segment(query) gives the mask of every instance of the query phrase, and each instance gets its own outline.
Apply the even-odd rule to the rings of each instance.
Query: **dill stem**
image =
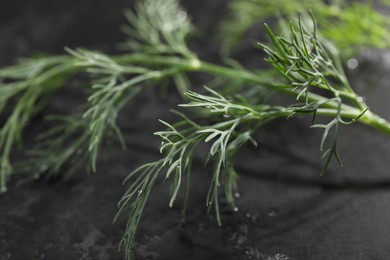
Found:
[[[191,72],[203,72],[216,75],[228,77],[234,79],[238,79],[259,84],[263,87],[287,94],[297,96],[296,92],[292,90],[291,86],[283,84],[277,84],[271,80],[265,79],[260,75],[243,69],[231,68],[224,66],[210,63],[196,59],[191,60],[182,58],[158,56],[151,56],[143,54],[132,54],[121,56],[113,60],[120,62],[127,62],[143,64],[176,67],[180,70]],[[308,93],[308,101],[322,101],[326,99],[319,95],[312,93]],[[337,108],[337,102],[331,101],[323,104],[324,107],[331,108]],[[343,105],[347,108],[353,108],[352,106]]]
[[[390,135],[390,122],[383,118],[375,114],[370,111],[367,111],[359,120],[359,122],[361,122],[374,128],[388,135]]]
[[[369,110],[367,110],[357,121],[364,124],[372,127],[388,135],[390,135],[390,122],[389,122],[383,118],[373,113]],[[354,119],[358,117],[362,113],[359,109],[353,108],[352,109],[344,110],[340,114],[342,118],[350,119]],[[334,117],[337,113],[337,111],[333,109],[318,109],[317,111],[317,115],[328,116],[330,116]]]
[[[220,65],[209,63],[195,58],[193,59],[186,59],[175,57],[155,56],[151,56],[143,54],[131,54],[129,55],[124,55],[113,59],[118,62],[154,65],[157,66],[169,66],[178,68],[179,70],[191,72],[202,72],[226,77],[234,79],[238,79],[259,84],[263,87],[275,90],[288,95],[297,95],[289,85],[278,84],[255,73],[242,69],[232,68]],[[390,135],[390,122],[368,110],[357,121],[370,126],[386,134]],[[342,93],[343,96],[353,101],[359,108],[356,108],[349,105],[343,104],[341,114],[342,118],[353,119],[358,118],[367,106],[359,100],[357,95],[353,92],[350,93]],[[321,109],[318,109],[317,114],[325,116],[336,116],[338,103],[334,101],[330,101],[323,104]],[[327,98],[313,93],[308,93],[308,101],[312,102],[317,101],[322,101],[327,100]]]

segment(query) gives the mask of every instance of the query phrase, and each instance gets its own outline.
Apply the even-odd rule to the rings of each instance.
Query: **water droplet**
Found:
[[[239,236],[237,240],[237,244],[240,245],[241,245],[248,239],[244,236]]]
[[[47,170],[48,169],[48,165],[46,164],[42,164],[40,168],[40,171],[43,172]]]
[[[279,253],[275,255],[274,256],[272,259],[279,260],[287,260],[291,259],[287,256],[283,254],[279,254]]]
[[[358,60],[354,58],[352,58],[348,60],[347,63],[347,67],[352,70],[357,68],[359,64]]]
[[[236,207],[234,207],[233,210],[234,212],[238,212],[239,209]]]
[[[277,210],[273,208],[269,210],[271,211],[268,212],[268,216],[271,217],[272,217],[276,216],[277,212]]]
[[[240,198],[241,195],[239,194],[241,193],[235,192],[234,195],[235,198]]]
[[[381,118],[381,119],[378,120],[379,125],[380,124],[384,124],[385,122],[385,120]]]
[[[7,187],[2,187],[1,190],[1,192],[6,192],[7,191]]]
[[[357,98],[358,103],[359,102],[363,102],[364,100],[364,98],[360,96],[358,97]]]
[[[224,113],[223,116],[225,118],[229,118],[230,116],[230,114],[226,113]]]
[[[142,192],[144,191],[140,190],[139,189],[138,194],[142,194]]]
[[[246,216],[247,218],[251,218],[251,214],[249,213],[247,213]]]
[[[185,11],[181,11],[177,13],[179,14],[177,15],[179,20],[182,21],[184,21],[187,17],[187,13]]]

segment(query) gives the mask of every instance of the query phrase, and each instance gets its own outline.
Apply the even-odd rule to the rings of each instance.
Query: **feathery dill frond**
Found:
[[[267,61],[272,64],[275,70],[289,82],[293,92],[297,93],[297,99],[304,98],[304,106],[309,105],[309,94],[312,88],[316,88],[328,91],[331,97],[327,97],[323,96],[323,100],[317,108],[313,110],[314,116],[315,117],[320,106],[331,102],[335,103],[335,114],[334,119],[327,124],[315,124],[311,127],[318,128],[323,128],[324,131],[320,147],[323,151],[325,142],[332,128],[334,129],[334,136],[330,147],[324,153],[322,157],[325,161],[322,172],[323,174],[326,170],[333,155],[342,165],[340,157],[337,151],[337,137],[340,124],[348,124],[355,121],[362,116],[368,109],[367,105],[357,96],[351,87],[341,66],[335,63],[328,51],[317,36],[316,23],[312,15],[312,31],[308,31],[306,27],[302,24],[302,18],[300,15],[298,29],[294,28],[293,23],[290,23],[290,39],[275,36],[271,29],[265,24],[267,32],[275,48],[273,49],[263,44],[260,45],[269,57]],[[349,122],[344,121],[341,116],[342,112],[347,106],[343,104],[343,98],[352,100],[357,106],[359,112],[353,120]]]
[[[81,150],[90,152],[90,163],[92,170],[96,172],[96,163],[101,145],[109,133],[114,133],[122,140],[120,130],[116,124],[117,116],[123,106],[148,87],[153,86],[168,78],[173,78],[180,93],[186,91],[189,84],[182,68],[170,65],[162,66],[153,62],[159,59],[154,56],[159,54],[176,58],[177,53],[191,60],[195,57],[187,47],[185,40],[187,36],[192,30],[192,26],[185,13],[175,0],[166,1],[141,1],[136,4],[136,14],[128,10],[125,14],[130,24],[124,28],[129,37],[125,45],[135,54],[119,56],[115,59],[101,53],[80,49],[75,50],[67,49],[67,51],[75,57],[74,66],[84,68],[93,81],[88,100],[88,108],[84,111],[82,119],[84,127],[84,132],[75,143],[77,143],[87,135],[88,145]],[[123,147],[125,142],[121,141]]]
[[[326,47],[317,35],[316,23],[313,16],[311,25],[304,25],[301,16],[297,25],[290,23],[290,38],[275,36],[271,29],[266,25],[266,29],[274,48],[261,44],[262,49],[269,55],[267,60],[282,77],[284,81],[276,81],[274,85],[265,84],[267,88],[296,96],[300,103],[287,106],[272,106],[262,103],[252,104],[242,97],[240,99],[228,98],[214,90],[206,88],[208,94],[201,94],[189,91],[184,94],[191,102],[179,106],[193,109],[200,109],[204,112],[196,114],[208,123],[199,124],[186,115],[176,112],[182,119],[174,125],[160,120],[165,126],[166,130],[154,133],[162,139],[160,150],[164,157],[160,160],[142,165],[129,174],[124,183],[131,182],[129,187],[118,204],[119,210],[116,219],[128,211],[130,213],[121,246],[125,248],[125,253],[129,258],[141,216],[154,183],[165,171],[165,179],[172,179],[172,192],[169,205],[173,204],[183,183],[184,176],[189,180],[194,154],[200,143],[209,143],[208,153],[203,158],[206,164],[213,163],[213,171],[208,192],[206,196],[206,204],[209,209],[214,208],[217,221],[221,225],[221,220],[218,201],[220,188],[224,185],[225,195],[229,204],[234,205],[234,198],[232,194],[236,186],[237,174],[234,170],[234,158],[242,145],[248,142],[256,143],[251,136],[262,126],[272,120],[276,119],[308,114],[313,116],[313,122],[311,127],[324,129],[320,147],[323,151],[330,133],[334,132],[330,145],[324,152],[322,158],[324,162],[322,173],[326,171],[332,158],[335,157],[342,164],[337,149],[338,130],[341,124],[347,125],[360,120],[367,123],[371,114],[365,115],[368,110],[366,105],[355,93],[349,84],[342,68],[330,43],[326,43]],[[333,118],[326,124],[314,124],[316,116],[324,116]],[[351,101],[355,106],[344,104],[345,100]],[[253,79],[247,74],[241,74],[247,79]],[[315,90],[321,90],[324,94],[317,94]]]
[[[270,17],[277,15],[294,15],[300,11],[319,6],[320,8],[324,5],[322,1],[309,0],[299,1],[299,3],[291,1],[281,0],[271,1],[273,0],[256,0],[252,1],[240,0],[232,0],[229,5],[229,15],[220,23],[219,34],[222,44],[222,54],[225,55],[229,54],[251,28],[257,24],[256,28],[260,25],[259,21],[263,21]]]
[[[132,51],[136,51],[151,54],[164,54],[171,55],[178,54],[192,59],[193,53],[187,48],[186,39],[194,29],[187,15],[186,11],[184,11],[176,0],[146,0],[136,2],[136,13],[126,9],[125,15],[130,24],[123,27],[123,31],[128,35],[128,40],[122,45]]]
[[[68,171],[68,175],[73,172],[79,167],[87,163],[87,168],[96,171],[96,162],[103,142],[116,134],[124,148],[125,145],[120,130],[116,124],[116,119],[123,106],[147,88],[158,84],[168,78],[172,78],[180,93],[184,93],[189,87],[189,83],[185,73],[196,60],[195,56],[187,47],[185,39],[192,30],[192,26],[186,14],[175,0],[168,1],[139,1],[136,6],[136,14],[130,11],[126,11],[126,17],[130,23],[125,30],[129,37],[126,43],[128,48],[135,53],[119,55],[112,57],[99,52],[82,49],[65,49],[71,56],[67,57],[69,65],[87,75],[92,80],[92,85],[87,88],[88,98],[82,116],[70,116],[65,120],[73,123],[49,129],[38,141],[41,145],[29,153],[32,159],[23,164],[23,172],[35,172],[35,176],[47,173],[49,177],[57,174],[67,162],[71,161],[74,166]],[[177,54],[190,61],[183,66],[176,66],[171,63],[163,64],[166,60],[177,59]],[[51,163],[47,156],[54,150],[63,156],[55,163]],[[70,151],[79,151],[78,157],[73,155]],[[156,58],[158,54],[163,56]]]
[[[66,123],[51,128],[38,139],[39,146],[29,153],[31,160],[24,165],[24,172],[29,171],[35,172],[35,176],[45,173],[49,176],[56,175],[68,161],[74,165],[67,172],[67,176],[76,171],[78,167],[86,165],[88,170],[96,171],[96,164],[101,146],[113,137],[117,136],[124,149],[125,145],[120,129],[116,124],[117,116],[122,108],[136,96],[145,89],[159,83],[166,78],[179,73],[176,68],[169,68],[156,70],[129,64],[123,65],[115,61],[102,53],[80,49],[75,50],[67,49],[74,57],[73,66],[87,72],[94,84],[88,90],[89,94],[85,108],[81,115],[62,117],[57,118]],[[55,150],[55,156],[62,158],[54,162],[50,162],[53,156],[47,156]],[[57,119],[56,115],[52,118]]]
[[[321,29],[323,36],[333,41],[338,49],[342,52],[343,58],[355,55],[364,48],[388,48],[390,45],[390,20],[388,16],[377,11],[370,6],[362,3],[354,2],[341,9],[330,12],[329,17],[323,21],[318,19],[318,23],[321,23]]]
[[[70,58],[65,56],[54,56],[48,57],[21,60],[18,64],[7,68],[0,69],[0,113],[9,114],[7,118],[0,128],[0,152],[1,156],[0,175],[0,190],[5,192],[7,178],[12,172],[12,167],[10,161],[10,155],[16,143],[21,143],[23,131],[35,114],[41,111],[49,96],[61,86],[69,73],[73,73],[74,69]]]
[[[57,177],[59,173],[64,171],[64,166],[67,165],[65,180],[73,174],[73,173],[90,160],[91,153],[86,148],[88,145],[89,137],[87,132],[83,132],[85,122],[76,116],[49,116],[45,119],[56,125],[37,137],[37,145],[31,150],[27,152],[28,159],[25,161],[15,165],[15,173],[23,176],[25,180],[38,179],[42,177],[46,179]]]
[[[364,48],[370,47],[381,48],[389,47],[390,34],[389,31],[390,20],[388,17],[369,6],[361,3],[342,1],[331,1],[328,5],[325,1],[307,0],[297,2],[285,0],[278,0],[274,1],[266,0],[256,0],[252,1],[240,0],[234,0],[229,5],[230,13],[225,20],[221,23],[219,36],[223,44],[222,49],[222,53],[226,55],[232,51],[242,38],[253,26],[274,16],[290,20],[299,12],[310,10],[314,13],[319,24],[322,33],[325,37],[333,42],[342,52],[342,58],[344,59],[352,56]]]
[[[87,92],[88,98],[76,115],[48,116],[57,124],[38,137],[38,145],[26,155],[30,158],[19,166],[18,172],[26,174],[25,178],[53,177],[67,169],[68,177],[80,167],[87,166],[87,170],[96,171],[96,165],[101,147],[114,136],[118,137],[121,144],[125,144],[116,120],[123,107],[148,87],[157,86],[168,79],[189,102],[179,106],[191,113],[175,112],[181,119],[174,124],[160,120],[166,129],[155,133],[162,139],[161,147],[162,159],[142,165],[129,174],[124,183],[129,185],[118,205],[119,209],[115,219],[129,213],[125,233],[120,244],[129,259],[142,214],[154,185],[161,178],[171,181],[171,195],[168,206],[173,206],[183,188],[185,195],[182,213],[186,212],[193,161],[200,145],[209,146],[202,159],[211,170],[209,189],[205,197],[207,209],[214,211],[218,225],[222,223],[219,207],[219,197],[223,192],[229,205],[234,207],[234,193],[238,176],[234,168],[234,157],[246,143],[257,144],[252,137],[264,124],[276,119],[292,117],[296,115],[309,115],[313,117],[311,127],[324,129],[320,143],[324,173],[333,158],[341,162],[337,149],[338,132],[341,126],[359,121],[390,135],[390,123],[371,112],[361,98],[353,91],[343,70],[342,60],[360,47],[368,46],[381,47],[388,46],[390,35],[387,31],[389,20],[369,7],[358,3],[348,4],[344,1],[332,1],[330,5],[322,1],[307,0],[296,2],[284,0],[232,0],[232,18],[221,26],[223,41],[221,52],[226,55],[242,37],[255,20],[277,16],[282,22],[283,36],[278,36],[266,25],[266,30],[273,46],[259,44],[268,55],[267,61],[274,67],[273,71],[251,71],[224,56],[225,66],[200,60],[189,48],[186,41],[194,29],[186,13],[180,6],[177,0],[143,0],[136,3],[135,12],[127,11],[125,15],[130,24],[123,28],[128,37],[122,48],[131,53],[110,56],[99,52],[80,49],[66,49],[70,55],[49,57],[23,61],[18,65],[0,70],[0,113],[9,114],[0,131],[0,191],[5,191],[5,182],[11,172],[10,157],[12,148],[22,137],[22,132],[32,117],[44,107],[46,99],[74,74],[86,75],[90,81],[82,90]],[[213,89],[207,88],[204,94],[188,91],[190,83],[186,75],[192,71],[205,73],[214,80]],[[317,16],[324,36],[329,38],[342,48],[342,58],[332,43],[319,35],[314,17],[305,13],[299,17],[298,24],[283,21],[300,10],[312,9]],[[285,106],[267,105],[267,96],[277,93],[295,96],[298,103]],[[320,116],[328,117],[327,123],[318,124],[315,119]]]
[[[129,187],[118,204],[119,208],[116,219],[129,211],[128,220],[125,233],[122,240],[121,247],[123,247],[128,258],[131,252],[140,219],[154,183],[161,175],[165,180],[172,179],[172,193],[168,206],[172,206],[177,197],[179,191],[190,178],[193,158],[197,148],[202,143],[208,143],[209,149],[203,159],[206,165],[212,164],[212,174],[209,189],[206,196],[206,205],[209,210],[214,209],[218,224],[222,223],[220,215],[219,205],[220,189],[223,188],[227,202],[234,208],[234,198],[233,194],[236,189],[237,174],[234,168],[234,158],[244,144],[249,142],[256,146],[256,142],[251,136],[263,125],[277,118],[284,118],[299,114],[311,113],[320,107],[321,103],[312,103],[298,107],[283,107],[260,104],[254,106],[250,105],[243,99],[229,99],[211,89],[205,87],[207,91],[206,95],[190,91],[185,93],[190,102],[179,106],[185,108],[190,108],[194,114],[194,109],[201,109],[205,113],[195,113],[202,116],[203,120],[207,119],[211,124],[199,124],[180,112],[174,111],[180,116],[181,120],[174,124],[159,120],[167,129],[154,133],[162,139],[160,151],[163,155],[162,159],[142,165],[129,174],[124,183],[129,183]],[[183,207],[186,208],[186,199]],[[322,114],[322,109],[317,113]],[[185,189],[190,188],[186,184]]]
[[[184,177],[189,181],[193,158],[197,148],[202,143],[208,143],[210,148],[204,159],[206,164],[212,164],[212,173],[210,186],[206,198],[206,204],[210,211],[214,207],[217,223],[221,224],[218,199],[220,186],[224,186],[225,195],[229,204],[234,205],[233,191],[235,190],[237,177],[233,164],[235,156],[240,147],[249,141],[256,144],[251,135],[256,128],[250,122],[255,121],[255,126],[273,118],[271,114],[266,115],[265,111],[271,111],[270,106],[265,106],[260,110],[256,111],[242,103],[232,102],[211,89],[207,89],[210,95],[203,95],[187,91],[186,96],[192,101],[180,107],[199,108],[206,111],[211,118],[216,114],[225,120],[209,125],[200,125],[180,112],[176,112],[182,120],[173,125],[161,120],[159,121],[168,129],[154,133],[162,139],[160,152],[164,155],[163,159],[143,165],[129,174],[124,183],[132,181],[119,203],[119,209],[116,219],[127,212],[130,212],[125,234],[121,244],[124,248],[127,256],[129,257],[141,215],[152,188],[153,184],[164,171],[164,179],[172,179],[172,192],[169,204],[171,207],[176,199],[179,191],[185,182]],[[260,115],[264,115],[263,119],[259,121]],[[185,200],[183,208],[187,204]],[[190,188],[186,185],[186,189]]]

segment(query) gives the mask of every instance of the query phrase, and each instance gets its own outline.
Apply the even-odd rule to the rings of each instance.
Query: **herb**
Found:
[[[137,2],[135,14],[128,10],[125,14],[130,24],[123,29],[130,37],[120,45],[125,54],[109,56],[99,52],[82,49],[66,49],[68,55],[24,60],[17,65],[0,70],[0,112],[10,112],[0,131],[0,149],[1,153],[0,188],[6,190],[6,179],[14,173],[23,173],[24,178],[50,177],[63,173],[63,165],[71,162],[67,177],[83,166],[94,172],[101,146],[115,135],[125,147],[121,132],[116,123],[116,119],[122,108],[146,88],[157,86],[170,79],[186,101],[176,113],[180,120],[175,123],[160,121],[166,129],[155,133],[162,141],[160,149],[162,159],[138,167],[123,181],[129,186],[119,203],[119,210],[115,219],[125,214],[129,214],[126,230],[121,245],[129,259],[139,222],[154,184],[162,176],[167,180],[171,180],[172,190],[169,206],[173,206],[181,188],[185,190],[186,197],[183,207],[183,215],[187,209],[192,162],[198,146],[206,144],[209,148],[204,158],[205,164],[213,168],[208,192],[206,196],[206,206],[215,212],[218,224],[222,223],[219,211],[220,188],[222,189],[229,204],[234,207],[234,193],[238,176],[234,168],[234,157],[245,143],[257,144],[253,135],[267,123],[275,119],[305,115],[313,117],[311,127],[324,129],[320,145],[323,163],[322,174],[326,172],[331,160],[336,159],[341,165],[341,158],[336,147],[340,126],[360,122],[390,135],[390,123],[372,112],[362,98],[355,93],[344,72],[342,63],[345,58],[338,50],[347,56],[361,46],[386,46],[387,32],[374,27],[366,27],[358,16],[363,11],[382,25],[389,23],[386,18],[366,6],[359,4],[348,5],[339,1],[329,5],[316,1],[304,1],[298,6],[287,1],[274,1],[258,14],[266,18],[280,9],[282,36],[278,36],[265,24],[265,29],[271,43],[257,45],[267,56],[267,60],[272,66],[273,70],[251,71],[231,60],[224,59],[227,64],[220,65],[201,60],[187,45],[188,36],[195,30],[186,13],[175,0],[146,0]],[[58,123],[37,138],[37,146],[28,153],[30,159],[21,163],[13,171],[10,162],[12,148],[22,137],[23,130],[34,115],[43,109],[48,99],[75,75],[86,75],[92,83],[81,89],[87,93],[86,102],[75,115],[54,115],[47,118]],[[225,55],[230,51],[239,35],[243,35],[254,19],[232,23],[225,20],[221,28],[222,32],[230,26],[232,34],[227,39],[222,49]],[[192,72],[203,72],[214,78],[203,94],[191,91],[187,75]],[[231,5],[237,18],[246,13],[250,19],[255,14],[248,11],[269,1],[263,0],[249,1],[237,0]],[[301,7],[311,7],[322,25],[327,27],[323,35],[319,34],[316,21],[311,13],[301,14],[297,22],[286,23],[282,16],[289,16]],[[295,97],[298,102],[287,106],[270,105],[266,101],[268,96],[276,94],[285,94]],[[343,30],[359,35],[364,32],[373,37],[375,41],[362,41],[358,38],[339,37]],[[341,14],[341,19],[334,25],[328,21],[336,14]],[[317,117],[327,118],[327,123],[317,124]],[[335,41],[337,47],[324,37],[328,37]]]
[[[389,30],[390,24],[388,18],[384,15],[372,9],[366,4],[355,2],[349,3],[346,1],[325,1],[307,0],[296,2],[281,0],[255,0],[251,1],[239,0],[234,0],[229,4],[230,12],[228,18],[221,22],[219,33],[219,37],[223,39],[222,53],[228,55],[240,43],[240,39],[250,30],[254,27],[258,32],[259,22],[276,15],[280,18],[284,18],[288,20],[293,19],[297,13],[303,10],[312,10],[315,15],[323,35],[334,43],[336,47],[342,50],[341,57],[345,59],[349,58],[361,50],[362,48],[369,47],[385,48],[389,46],[390,35]],[[389,1],[382,0],[383,4],[390,6]]]
[[[338,128],[342,125],[346,125],[359,121],[375,127],[389,134],[390,127],[389,123],[381,124],[384,120],[372,114],[365,103],[352,89],[337,58],[332,56],[318,37],[314,17],[311,31],[304,27],[301,15],[297,26],[290,22],[290,38],[276,37],[271,29],[266,25],[266,29],[274,48],[260,43],[261,48],[269,55],[267,60],[281,76],[284,80],[270,85],[264,84],[263,88],[272,88],[284,93],[293,95],[302,102],[287,107],[271,106],[264,104],[249,104],[244,98],[231,100],[206,87],[208,93],[204,95],[190,91],[185,93],[191,102],[179,106],[206,110],[203,117],[212,122],[213,114],[218,114],[228,119],[208,125],[200,125],[184,115],[179,113],[182,120],[174,125],[161,121],[168,129],[154,134],[162,138],[161,152],[164,159],[143,165],[132,172],[125,181],[133,180],[127,191],[119,203],[120,209],[117,216],[129,211],[130,215],[125,235],[122,241],[126,248],[126,252],[130,253],[138,223],[142,215],[142,211],[156,179],[165,170],[165,179],[172,179],[172,196],[169,204],[171,207],[175,200],[179,189],[183,187],[183,177],[189,178],[194,151],[200,143],[205,142],[210,144],[210,149],[204,159],[206,164],[213,160],[213,171],[209,191],[206,197],[206,204],[209,208],[213,207],[216,215],[217,222],[221,224],[218,201],[220,187],[224,188],[227,201],[234,207],[234,199],[233,195],[236,185],[237,175],[234,169],[234,157],[242,145],[249,141],[256,144],[251,135],[268,122],[277,118],[306,114],[312,115],[313,121],[311,127],[324,129],[320,147],[324,152],[322,158],[324,162],[323,174],[334,156],[341,165],[341,159],[337,149]],[[317,116],[324,116],[332,118],[327,124],[314,124]],[[322,95],[314,94],[315,89],[326,91]],[[329,147],[325,148],[327,138],[332,138]],[[345,104],[344,99],[351,101],[355,106]],[[330,136],[332,128],[334,133]],[[187,184],[184,189],[189,189]]]

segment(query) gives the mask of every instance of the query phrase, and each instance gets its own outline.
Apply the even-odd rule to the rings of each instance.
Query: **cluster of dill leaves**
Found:
[[[95,172],[100,147],[113,136],[117,136],[124,147],[125,142],[116,123],[116,119],[122,108],[148,87],[157,87],[169,79],[183,97],[182,109],[173,111],[181,118],[177,123],[161,122],[165,130],[154,133],[162,139],[161,147],[162,159],[142,165],[128,175],[125,182],[128,187],[120,202],[117,217],[128,213],[128,221],[121,245],[129,259],[136,232],[142,213],[154,184],[161,176],[171,180],[172,192],[169,206],[173,206],[180,189],[185,189],[188,197],[192,159],[199,144],[206,143],[210,145],[204,161],[213,168],[206,200],[207,206],[215,211],[217,222],[221,224],[218,202],[222,188],[229,204],[234,205],[234,192],[236,188],[237,174],[234,168],[234,157],[245,143],[256,145],[253,135],[265,124],[277,118],[293,117],[297,115],[309,115],[313,118],[311,127],[324,129],[320,147],[323,152],[323,174],[333,157],[342,163],[337,150],[338,128],[358,121],[390,135],[390,123],[371,112],[361,97],[354,92],[344,72],[343,62],[364,47],[390,47],[390,20],[367,5],[342,1],[325,2],[315,0],[295,1],[277,0],[233,0],[230,4],[230,14],[221,22],[218,37],[221,42],[221,64],[211,63],[201,59],[188,46],[188,38],[195,30],[186,12],[182,9],[177,0],[139,0],[134,11],[126,10],[125,15],[129,23],[122,29],[128,36],[127,41],[121,44],[123,54],[112,56],[84,49],[66,49],[66,55],[24,59],[15,65],[0,69],[0,112],[7,116],[0,130],[0,189],[5,192],[7,180],[18,174],[27,179],[44,176],[48,179],[61,173],[68,177],[82,166]],[[13,167],[10,160],[14,147],[21,139],[29,121],[44,108],[48,98],[56,93],[72,76],[87,75],[91,83],[87,86],[88,98],[77,114],[68,115],[53,115],[48,118],[55,121],[54,126],[38,137],[36,148],[27,152],[27,159]],[[265,31],[271,40],[266,44],[258,44],[259,49],[265,52],[272,69],[259,71],[249,70],[228,58],[242,37],[261,20],[265,20],[270,17],[278,17],[278,36],[265,24]],[[203,72],[215,79],[202,93],[191,92],[191,83],[187,76],[192,72]],[[266,97],[280,94],[292,95],[298,101],[288,106],[269,105]],[[327,123],[317,124],[315,119],[320,116],[328,119]],[[64,164],[71,166],[64,172]],[[311,10],[297,15],[300,10]]]

